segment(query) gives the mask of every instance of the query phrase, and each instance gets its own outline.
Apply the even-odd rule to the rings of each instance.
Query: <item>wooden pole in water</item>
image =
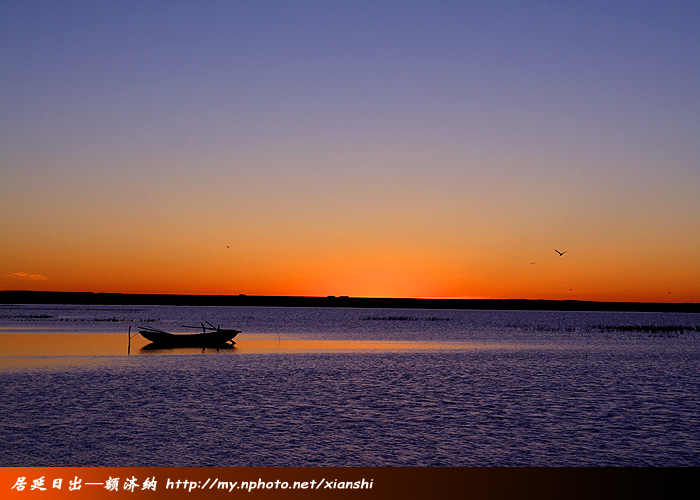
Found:
[[[131,329],[131,325],[129,325],[128,334],[129,338],[128,347],[128,355],[130,355],[130,349],[131,333],[130,334]]]

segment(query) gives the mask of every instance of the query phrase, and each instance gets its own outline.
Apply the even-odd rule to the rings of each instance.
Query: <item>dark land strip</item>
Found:
[[[229,295],[128,294],[116,293],[33,291],[10,291],[0,291],[0,304],[72,304],[95,305],[154,305],[213,306],[328,307],[365,308],[443,309],[587,311],[671,312],[683,312],[696,313],[700,312],[700,303],[599,302],[595,301],[564,300],[490,299],[385,298],[339,297],[269,296]]]

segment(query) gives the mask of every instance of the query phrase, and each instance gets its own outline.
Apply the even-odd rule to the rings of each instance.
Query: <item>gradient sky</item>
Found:
[[[700,1],[505,2],[257,1],[0,1],[0,289],[23,289],[168,293],[523,298],[700,302]]]

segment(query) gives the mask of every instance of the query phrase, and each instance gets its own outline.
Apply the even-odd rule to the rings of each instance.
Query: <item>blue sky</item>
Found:
[[[656,297],[674,287],[686,298],[700,294],[678,268],[700,278],[700,202],[697,193],[700,186],[700,3],[690,2],[18,2],[0,2],[0,68],[0,138],[2,231],[15,243],[5,249],[0,288],[22,287],[12,273],[47,276],[42,286],[189,292],[284,291],[297,294],[517,295],[559,297],[576,282],[584,299],[631,294],[639,288]],[[539,261],[555,245],[569,244],[586,256],[578,271],[549,269],[537,279],[515,270],[519,262]],[[237,259],[210,254],[191,262],[193,248],[181,239],[236,241]],[[122,241],[145,241],[152,247],[174,248],[170,258],[134,250],[115,252]],[[92,249],[90,264],[80,264],[78,238]],[[187,279],[169,281],[167,269],[187,269]],[[606,291],[605,277],[619,274],[616,292]],[[94,277],[101,274],[135,277],[118,283]],[[372,276],[395,287],[373,292]],[[313,284],[303,285],[301,275],[327,276]],[[632,261],[608,257],[633,248]],[[654,269],[661,275],[641,280],[644,269]],[[605,269],[597,280],[585,278],[595,269]],[[362,285],[347,275],[367,275]],[[161,274],[145,272],[159,262]],[[40,240],[47,254],[33,250]],[[336,271],[349,261],[348,274]]]

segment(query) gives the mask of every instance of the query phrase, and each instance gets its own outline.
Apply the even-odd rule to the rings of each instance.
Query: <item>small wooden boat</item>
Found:
[[[218,327],[211,326],[207,327],[202,324],[202,332],[189,334],[185,333],[171,333],[166,331],[148,327],[139,327],[139,332],[143,337],[152,342],[155,346],[162,347],[232,347],[235,343],[233,339],[240,331],[233,329],[222,329]],[[188,327],[191,328],[201,328],[199,327]]]

